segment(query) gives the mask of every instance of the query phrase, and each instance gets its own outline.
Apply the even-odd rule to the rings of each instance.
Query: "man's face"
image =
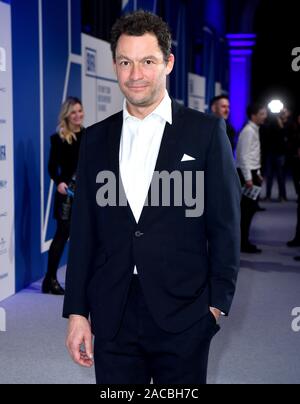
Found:
[[[163,53],[159,47],[158,41],[155,35],[147,34],[140,36],[134,36],[122,35],[119,39],[116,51],[116,60],[114,65],[120,88],[129,103],[136,107],[148,107],[158,102],[163,98],[166,87],[166,78],[172,71],[174,64],[174,55],[170,56],[168,63],[164,61]]]
[[[226,120],[229,118],[230,110],[230,101],[225,98],[217,101],[212,107],[212,112],[217,116]]]
[[[267,109],[265,108],[261,108],[258,113],[252,117],[254,117],[254,122],[259,126],[263,125],[265,122],[267,118]]]

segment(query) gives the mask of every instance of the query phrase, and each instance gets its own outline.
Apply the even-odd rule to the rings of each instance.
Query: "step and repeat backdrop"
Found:
[[[85,124],[88,126],[100,121],[121,110],[123,102],[123,97],[120,91],[116,77],[113,69],[112,56],[109,43],[84,34],[82,34],[82,53],[83,57],[82,80],[82,99],[85,110]]]
[[[15,292],[15,268],[14,233],[14,184],[13,121],[12,76],[11,36],[11,6],[0,1],[0,301],[11,295]]]

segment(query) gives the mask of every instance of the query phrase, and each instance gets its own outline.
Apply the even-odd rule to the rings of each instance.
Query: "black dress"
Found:
[[[80,143],[84,130],[83,128],[80,132],[76,133],[77,140],[73,140],[72,145],[62,139],[58,133],[51,136],[51,144],[50,155],[48,165],[48,171],[51,178],[57,186],[64,181],[68,186],[72,179],[72,177],[76,172],[78,163]],[[54,204],[54,218],[58,220],[61,219],[61,208],[67,197],[67,196],[60,194],[56,189]]]

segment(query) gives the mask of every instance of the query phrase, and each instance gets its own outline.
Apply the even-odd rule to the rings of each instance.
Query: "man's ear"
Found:
[[[168,75],[172,72],[175,62],[175,56],[172,54],[170,54],[167,65],[167,75]]]
[[[211,107],[211,111],[214,113],[216,113],[216,104],[213,104]]]

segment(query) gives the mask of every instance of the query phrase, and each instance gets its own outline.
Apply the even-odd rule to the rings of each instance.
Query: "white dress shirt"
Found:
[[[172,124],[172,104],[170,98],[166,90],[165,97],[155,110],[142,120],[130,115],[127,109],[127,103],[124,99],[123,112],[123,126],[119,153],[120,173],[127,199],[136,221],[138,223],[147,197],[154,172],[163,134],[166,123]],[[136,267],[133,273],[137,273]]]
[[[252,175],[251,170],[259,170],[261,167],[261,147],[259,135],[259,127],[254,122],[250,121],[245,127],[240,134],[237,146],[237,167],[241,169],[245,181],[252,181]]]

